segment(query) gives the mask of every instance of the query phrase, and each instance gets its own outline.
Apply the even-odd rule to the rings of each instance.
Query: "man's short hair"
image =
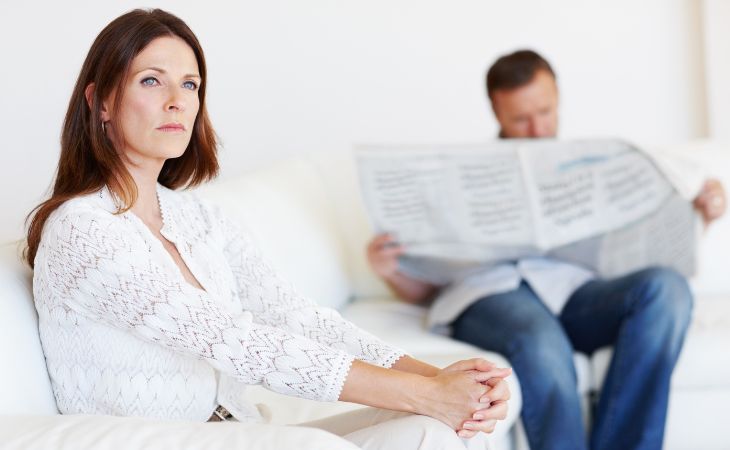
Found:
[[[487,94],[491,100],[495,91],[500,90],[509,90],[517,88],[527,84],[532,80],[537,72],[541,70],[547,71],[555,79],[555,74],[550,65],[543,57],[534,51],[525,49],[516,51],[510,54],[504,55],[497,59],[487,72],[486,79]]]

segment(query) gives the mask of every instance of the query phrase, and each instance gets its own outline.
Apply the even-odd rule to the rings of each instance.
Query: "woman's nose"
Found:
[[[165,109],[168,111],[183,111],[185,108],[185,104],[183,98],[183,93],[176,89],[174,89],[170,94],[168,101],[166,102]]]

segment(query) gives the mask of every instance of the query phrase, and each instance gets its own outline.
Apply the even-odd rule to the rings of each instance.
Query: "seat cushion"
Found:
[[[0,446],[4,450],[112,450],[116,449],[137,450],[201,449],[220,450],[238,449],[257,450],[303,449],[314,450],[324,449],[343,450],[353,450],[357,447],[343,439],[321,430],[302,427],[281,427],[257,424],[245,424],[234,422],[205,423],[157,420],[147,418],[79,415],[57,415],[53,416],[0,416]]]
[[[686,450],[691,449],[714,450],[724,450],[730,448],[727,430],[728,422],[727,406],[730,402],[730,389],[712,388],[714,389],[674,389],[669,400],[669,406],[665,430],[665,441],[664,450]]]

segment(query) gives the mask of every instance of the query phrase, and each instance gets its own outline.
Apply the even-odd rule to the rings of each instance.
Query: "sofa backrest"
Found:
[[[341,234],[343,248],[346,254],[348,269],[353,297],[358,299],[383,298],[392,296],[388,288],[374,273],[369,266],[366,255],[366,247],[376,232],[368,216],[363,200],[353,152],[342,151],[337,153],[327,152],[312,152],[306,156],[323,183],[333,210],[334,219]]]
[[[0,414],[57,414],[57,409],[46,367],[38,332],[38,322],[32,294],[32,274],[29,268],[20,261],[19,243],[0,245],[0,357],[3,366],[0,370]]]
[[[333,217],[333,208],[321,178],[311,163],[304,159],[295,158],[279,162],[267,168],[203,187],[198,191],[202,196],[220,207],[226,215],[254,236],[262,250],[265,258],[284,278],[293,283],[298,291],[323,305],[339,308],[347,302],[352,293],[348,270],[347,256],[337,224]]]

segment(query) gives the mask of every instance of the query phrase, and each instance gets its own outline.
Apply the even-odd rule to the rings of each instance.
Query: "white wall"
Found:
[[[724,0],[703,0],[703,31],[706,67],[709,133],[711,137],[730,140],[730,5],[730,1]]]
[[[349,150],[354,142],[431,141],[470,141],[488,139],[497,133],[483,90],[484,69],[500,54],[527,45],[544,53],[557,69],[562,92],[562,136],[614,135],[645,142],[684,140],[705,135],[707,127],[702,51],[701,8],[694,0],[615,0],[611,2],[576,0],[531,1],[323,0],[274,0],[207,3],[187,0],[153,2],[148,5],[165,8],[185,19],[202,41],[209,61],[209,109],[222,141],[224,177],[303,151],[319,149]],[[0,242],[21,235],[22,217],[44,196],[56,165],[61,122],[75,78],[91,42],[105,24],[138,3],[67,0],[63,2],[0,2],[0,49],[4,58],[0,75],[0,130],[3,140],[0,149],[1,208]]]

